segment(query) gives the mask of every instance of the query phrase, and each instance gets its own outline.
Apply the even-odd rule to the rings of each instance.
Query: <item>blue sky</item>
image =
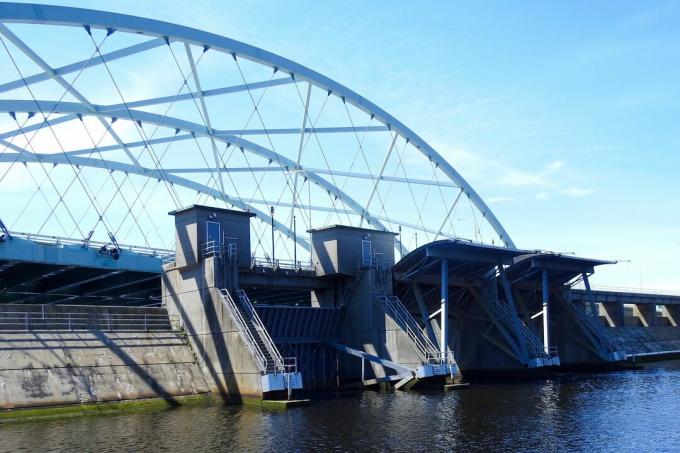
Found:
[[[600,258],[631,260],[599,271],[595,280],[597,284],[680,290],[675,263],[680,254],[680,184],[677,173],[680,168],[680,2],[447,2],[423,4],[419,2],[258,2],[194,1],[190,2],[62,1],[48,3],[104,9],[165,20],[211,31],[273,51],[312,68],[352,88],[400,119],[443,154],[487,201],[519,247],[547,249]]]

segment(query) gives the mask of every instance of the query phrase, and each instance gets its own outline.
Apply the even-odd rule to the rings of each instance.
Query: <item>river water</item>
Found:
[[[0,424],[0,451],[7,451],[332,451],[488,451],[501,452],[531,451],[636,452],[657,451],[680,452],[680,361],[647,365],[645,370],[589,375],[571,375],[549,380],[527,382],[475,383],[470,389],[447,393],[365,392],[352,396],[315,402],[308,406],[284,411],[264,411],[259,409],[219,405],[116,415],[92,416],[60,420]]]

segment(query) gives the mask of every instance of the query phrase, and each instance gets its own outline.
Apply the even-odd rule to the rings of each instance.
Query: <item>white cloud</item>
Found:
[[[529,172],[506,167],[500,168],[501,174],[498,180],[502,185],[504,185],[516,188],[517,187],[544,186],[548,185],[548,181],[541,172]]]
[[[510,201],[512,200],[512,197],[504,196],[499,196],[495,197],[491,197],[485,200],[488,204],[492,204]]]
[[[594,192],[593,191],[593,190],[589,188],[569,187],[569,188],[562,190],[561,193],[568,196],[575,197],[583,197],[589,195]]]
[[[547,192],[539,192],[535,194],[535,198],[539,200],[547,200],[550,196],[551,195]]]
[[[545,166],[545,171],[551,173],[559,170],[565,166],[565,162],[561,160],[557,160]]]

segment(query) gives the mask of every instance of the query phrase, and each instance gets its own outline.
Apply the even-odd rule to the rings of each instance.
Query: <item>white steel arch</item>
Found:
[[[221,175],[237,170],[221,164],[216,142],[236,146],[276,164],[280,173],[295,172],[295,192],[299,173],[340,201],[345,207],[342,212],[352,211],[374,228],[387,229],[379,213],[373,213],[369,208],[380,182],[414,184],[459,188],[445,217],[436,221],[437,226],[415,225],[423,231],[451,237],[444,229],[460,199],[467,198],[506,246],[514,248],[514,244],[506,231],[482,199],[457,171],[427,143],[410,129],[376,105],[341,84],[297,63],[261,49],[218,35],[174,24],[132,16],[84,9],[30,4],[2,3],[0,7],[0,23],[85,27],[89,35],[94,30],[106,30],[106,35],[123,32],[149,36],[149,40],[58,67],[52,68],[6,26],[1,25],[0,34],[18,48],[44,71],[0,84],[0,94],[54,80],[64,87],[79,102],[41,99],[10,99],[0,100],[0,111],[15,115],[21,111],[30,117],[37,112],[49,112],[44,121],[17,127],[0,133],[0,145],[15,151],[0,156],[0,162],[59,163],[117,170],[164,180],[211,195],[239,208],[251,210],[264,222],[271,222],[270,215],[227,193]],[[179,43],[184,45],[190,66],[183,75],[185,85],[192,73],[195,87],[191,92],[121,103],[103,104],[91,103],[63,77],[140,53]],[[300,149],[306,134],[355,134],[359,142],[359,132],[387,132],[394,138],[380,171],[365,173],[310,167],[273,149],[243,138],[244,135],[263,136],[300,134]],[[204,99],[229,93],[248,92],[258,89],[302,83],[309,83],[302,128],[221,129],[212,122]],[[71,150],[33,150],[11,143],[15,138],[78,120],[86,115],[97,119],[115,139],[116,144]],[[272,68],[277,75],[272,79],[208,89],[201,88],[191,46],[225,53],[235,59],[244,59]],[[129,150],[135,146],[148,146],[181,140],[193,140],[197,135],[211,141],[215,167],[200,168],[152,169],[138,165]],[[312,86],[327,92],[366,114],[379,125],[359,127],[353,123],[349,126],[318,127],[308,124],[309,92]],[[404,177],[388,176],[384,171],[399,137],[414,148],[452,182]],[[145,138],[135,143],[118,138],[106,119],[130,121],[176,129],[173,137]],[[202,107],[202,124],[179,117],[137,109],[190,99]],[[372,179],[375,183],[366,204],[358,201],[335,183],[335,176]],[[129,155],[132,165],[102,158],[99,164],[81,155],[111,152],[122,149]],[[180,177],[176,173],[200,173],[206,171],[214,173],[219,189]],[[291,228],[276,220],[277,228],[290,238]],[[299,244],[306,250],[309,246],[308,242],[296,235]],[[292,206],[302,206],[294,191]],[[308,202],[310,223],[313,202]],[[414,225],[408,222],[395,222],[396,225]],[[268,167],[257,171],[271,172],[273,168]],[[331,181],[320,175],[324,173],[331,176]],[[278,205],[286,206],[279,198]],[[46,119],[54,114],[63,115]]]

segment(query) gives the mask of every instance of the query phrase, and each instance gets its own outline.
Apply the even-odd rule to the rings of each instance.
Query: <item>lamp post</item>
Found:
[[[301,173],[304,177],[304,182],[307,182],[308,186],[308,208],[309,212],[308,216],[309,220],[309,229],[313,228],[312,219],[311,191],[311,184],[309,180],[307,172],[303,169],[299,168],[296,168],[284,174],[288,175],[295,174],[295,190],[293,202],[293,214],[294,246],[294,265],[297,266],[297,244],[296,223],[296,219],[295,210],[297,202],[300,198],[297,194],[297,175]]]
[[[398,247],[400,260],[402,257],[402,253],[401,238],[401,234],[402,228],[400,224],[398,227]]]
[[[271,241],[272,249],[271,247],[272,255],[272,266],[275,266],[275,247],[274,230],[275,226],[274,225],[274,206],[270,206],[271,222]]]

